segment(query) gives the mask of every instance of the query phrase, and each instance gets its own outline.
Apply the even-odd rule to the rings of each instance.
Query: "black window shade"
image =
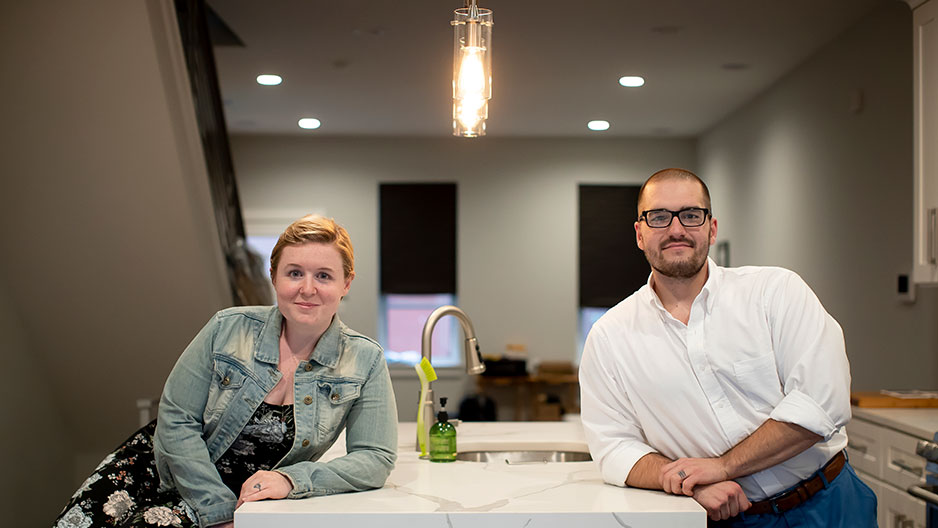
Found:
[[[413,294],[456,293],[456,256],[457,238],[456,183],[433,184],[380,184],[380,263],[381,269],[380,287],[383,294]]]
[[[650,269],[642,251],[637,247],[633,225],[637,215],[637,202],[640,186],[616,185],[579,185],[579,302],[581,307],[611,307],[630,295],[647,281]]]

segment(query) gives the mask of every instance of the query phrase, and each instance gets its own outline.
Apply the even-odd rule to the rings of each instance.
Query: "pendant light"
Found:
[[[455,17],[451,24],[454,28],[453,106],[453,135],[461,137],[476,137],[485,135],[488,112],[488,102],[492,93],[492,74],[491,67],[493,12],[489,9],[479,8],[475,0],[466,0],[465,7],[454,10]]]

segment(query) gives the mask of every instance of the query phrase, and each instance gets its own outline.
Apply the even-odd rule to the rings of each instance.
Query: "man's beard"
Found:
[[[645,255],[652,269],[663,276],[676,279],[688,279],[694,277],[703,267],[707,260],[709,249],[709,234],[706,242],[700,247],[693,239],[687,237],[675,238],[670,238],[662,242],[658,249],[654,251],[645,250]],[[668,260],[663,257],[663,246],[676,242],[684,242],[691,245],[693,252],[689,257],[679,260]]]

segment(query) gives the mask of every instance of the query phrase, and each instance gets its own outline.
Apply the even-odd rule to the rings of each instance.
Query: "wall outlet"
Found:
[[[900,301],[907,303],[914,303],[915,301],[916,284],[912,282],[909,275],[905,274],[899,274],[897,282],[897,291]]]

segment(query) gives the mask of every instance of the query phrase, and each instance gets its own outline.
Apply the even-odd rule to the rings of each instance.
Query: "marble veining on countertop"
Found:
[[[434,463],[420,459],[414,448],[415,423],[400,423],[398,462],[385,487],[378,490],[296,500],[265,501],[244,504],[236,513],[236,528],[256,528],[271,526],[286,528],[315,525],[333,521],[346,526],[373,526],[375,522],[394,528],[502,528],[557,528],[587,523],[598,528],[706,527],[706,512],[691,498],[674,496],[659,492],[605,485],[594,462],[543,463],[514,465],[472,462]],[[557,449],[587,451],[580,423],[560,422],[467,422],[459,425],[457,439],[459,450]],[[339,457],[344,451],[344,439],[340,439],[323,459]]]

